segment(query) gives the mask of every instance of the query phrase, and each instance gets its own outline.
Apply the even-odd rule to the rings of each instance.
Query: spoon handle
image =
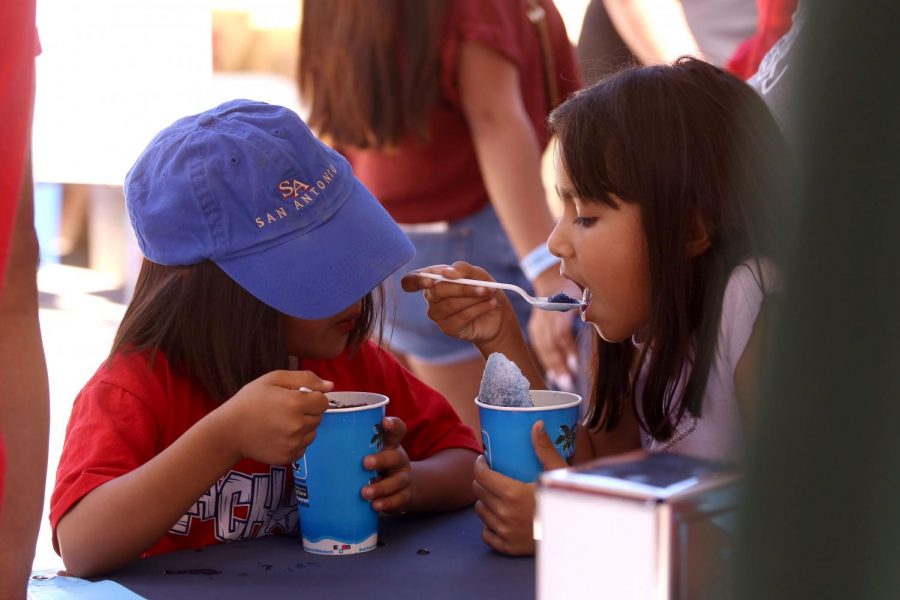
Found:
[[[457,279],[452,279],[436,274],[425,272],[416,272],[416,275],[434,280],[473,286],[480,287],[502,289],[524,294],[524,291],[518,286],[511,284],[463,278]]]

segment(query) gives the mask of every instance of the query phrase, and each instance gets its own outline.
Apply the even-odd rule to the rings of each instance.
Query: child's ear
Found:
[[[708,229],[704,221],[700,215],[695,215],[694,219],[690,222],[690,229],[686,244],[686,251],[688,258],[693,258],[702,254],[710,247],[711,243]]]

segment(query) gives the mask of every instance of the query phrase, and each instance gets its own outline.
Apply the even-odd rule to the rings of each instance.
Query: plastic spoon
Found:
[[[514,284],[502,283],[462,278],[458,279],[450,279],[437,274],[426,272],[414,272],[413,274],[433,280],[472,286],[480,287],[501,289],[515,292],[532,305],[539,309],[563,312],[582,307],[583,302],[577,300],[573,302],[552,302],[546,297],[535,297],[530,295],[522,288]]]

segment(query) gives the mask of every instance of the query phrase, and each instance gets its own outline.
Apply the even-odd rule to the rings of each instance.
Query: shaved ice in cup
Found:
[[[325,555],[344,555],[365,552],[376,548],[378,536],[378,514],[361,494],[362,488],[377,479],[377,472],[365,469],[363,465],[364,456],[382,451],[383,445],[383,431],[382,422],[389,399],[385,395],[363,392],[328,392],[329,409],[324,413],[313,442],[308,446],[304,455],[292,464],[295,493],[297,499],[303,548],[308,552]]]
[[[575,439],[581,396],[568,392],[545,390],[530,390],[528,382],[516,365],[500,353],[489,355],[478,395],[474,402],[478,408],[485,459],[490,467],[497,472],[526,483],[535,481],[543,468],[534,451],[531,436],[531,429],[538,420],[543,420],[545,430],[563,458],[569,462],[574,454]]]
[[[488,357],[479,389],[479,400],[483,403],[497,406],[514,407],[529,407],[533,405],[530,393],[530,384],[516,364],[508,359],[504,354],[494,352]]]

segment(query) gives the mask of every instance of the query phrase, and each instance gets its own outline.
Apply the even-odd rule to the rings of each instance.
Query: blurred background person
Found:
[[[592,83],[605,75],[633,62],[645,64],[669,64],[681,55],[691,55],[725,68],[744,79],[753,75],[766,52],[789,28],[797,0],[591,0],[586,10],[579,42],[579,56],[586,79]]]
[[[798,0],[757,0],[757,25],[755,33],[740,45],[728,60],[725,66],[730,71],[743,79],[749,79],[758,69],[761,61],[771,47],[791,28],[792,16],[797,8]]]
[[[585,10],[581,29],[577,44],[577,53],[585,84],[592,85],[604,77],[626,66],[636,64],[640,62],[619,34],[607,11],[603,0],[590,0]]]
[[[793,16],[791,28],[776,42],[762,58],[756,72],[746,81],[758,91],[774,114],[789,142],[794,146],[797,141],[795,99],[798,75],[802,70],[806,55],[804,39],[810,4],[804,0],[800,0]]]
[[[412,239],[418,254],[403,270],[462,260],[485,266],[499,281],[514,283],[545,297],[564,290],[573,295],[580,292],[559,275],[558,261],[548,253],[545,242],[554,224],[541,178],[541,156],[549,141],[545,120],[549,110],[580,86],[579,71],[561,18],[551,0],[398,0],[376,3],[365,0],[307,0],[303,3],[298,80],[301,98],[309,110],[309,125],[350,159],[355,172]],[[466,423],[478,429],[474,402],[485,360],[467,343],[448,338],[428,319],[422,295],[396,293],[396,310],[390,315],[386,340],[417,376],[448,398]],[[512,300],[522,323],[528,323],[531,344],[551,379],[562,388],[570,388],[577,364],[572,313],[535,311],[513,294]],[[400,271],[394,276],[392,290],[399,290]]]
[[[644,64],[669,64],[682,55],[696,56],[718,66],[723,66],[740,44],[752,35],[756,29],[758,13],[755,0],[602,0],[617,30],[637,58]]]
[[[34,96],[34,59],[39,47],[35,24],[35,3],[4,0],[0,6],[0,37],[3,41],[3,50],[0,54],[0,112],[4,125],[4,142],[0,146],[0,598],[21,600],[25,598],[40,522],[46,473],[49,420],[49,396],[46,367],[38,317],[37,272],[39,252],[34,225],[33,188],[30,163],[30,135]]]

